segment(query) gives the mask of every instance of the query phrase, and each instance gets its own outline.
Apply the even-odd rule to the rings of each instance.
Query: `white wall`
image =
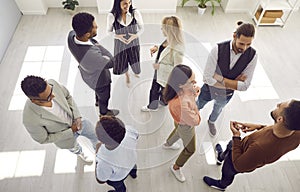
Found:
[[[1,62],[12,37],[21,17],[21,13],[18,8],[15,2],[16,1],[8,0],[1,0],[2,5],[0,7],[0,27],[1,25],[0,32],[0,62]]]
[[[96,1],[98,0],[76,0],[79,2],[79,6],[84,7],[96,7],[97,5]],[[64,0],[43,0],[49,8],[50,7],[56,8],[58,7],[62,7],[62,1]],[[114,1],[112,0],[105,0],[108,1]]]
[[[133,6],[141,11],[141,12],[146,13],[174,13],[176,12],[177,2],[179,0],[132,0]],[[108,13],[112,8],[113,4],[113,0],[97,0],[98,8],[98,13]]]
[[[223,8],[225,13],[247,13],[251,14],[254,10],[259,0],[223,0],[221,3],[221,4]]]

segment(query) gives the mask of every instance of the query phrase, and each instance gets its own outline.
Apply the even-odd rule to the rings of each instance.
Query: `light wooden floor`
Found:
[[[211,149],[216,142],[224,144],[230,139],[229,120],[235,120],[251,122],[272,123],[269,113],[278,102],[293,98],[299,98],[300,93],[299,66],[300,35],[300,11],[293,14],[285,27],[263,27],[257,28],[257,34],[253,44],[259,54],[259,64],[256,70],[251,88],[246,93],[237,93],[222,114],[218,121],[219,133],[216,138],[211,139],[207,132],[206,121],[213,105],[209,104],[201,111],[202,122],[197,129],[197,151],[182,170],[188,180],[184,183],[178,182],[170,172],[169,167],[180,151],[164,151],[160,147],[172,129],[172,120],[166,108],[162,108],[156,113],[140,113],[140,108],[147,103],[151,80],[153,73],[151,65],[153,61],[148,52],[150,46],[161,42],[163,38],[160,31],[161,20],[166,14],[143,14],[144,21],[146,30],[141,38],[142,71],[140,79],[132,76],[132,84],[130,88],[126,88],[124,76],[113,76],[111,107],[117,108],[121,110],[120,118],[127,124],[133,125],[141,134],[138,145],[138,178],[134,180],[129,178],[125,181],[129,192],[145,191],[149,192],[216,191],[207,187],[201,180],[204,175],[215,177],[220,177],[220,167],[215,166],[214,155]],[[0,138],[0,191],[7,192],[51,192],[88,192],[105,191],[112,189],[106,185],[98,185],[94,178],[94,165],[90,166],[85,165],[73,155],[52,145],[39,145],[32,140],[22,125],[22,109],[25,98],[19,88],[19,82],[25,75],[32,74],[40,75],[47,78],[54,78],[68,87],[79,106],[83,116],[95,123],[97,119],[97,111],[94,105],[94,94],[82,81],[78,73],[77,64],[72,58],[66,46],[66,36],[71,27],[71,15],[59,9],[49,9],[47,16],[23,16],[19,24],[5,56],[0,66],[0,119],[2,123]],[[187,45],[185,63],[191,66],[196,72],[198,84],[202,84],[202,72],[209,49],[217,42],[232,38],[236,20],[252,21],[248,14],[224,14],[222,10],[218,9],[212,18],[208,11],[203,17],[196,15],[196,8],[178,8],[176,15],[182,19]],[[237,176],[234,182],[227,190],[237,192],[263,192],[300,191],[300,152],[299,148],[274,164],[266,166],[250,174],[241,174]],[[99,27],[97,37],[103,45],[112,51],[112,39],[105,34],[106,15],[98,15],[95,7],[83,9],[94,14]],[[86,152],[93,158],[92,154],[85,148]]]

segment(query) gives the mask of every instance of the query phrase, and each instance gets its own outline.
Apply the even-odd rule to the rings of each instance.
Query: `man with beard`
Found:
[[[290,101],[279,103],[276,108],[270,113],[275,122],[274,125],[267,126],[248,123],[230,122],[230,128],[233,135],[232,139],[228,144],[224,153],[219,143],[216,145],[217,157],[217,164],[219,165],[224,161],[222,169],[222,176],[220,180],[213,179],[207,176],[203,177],[204,182],[211,187],[224,191],[233,181],[236,174],[241,173],[254,171],[255,169],[274,162],[282,156],[290,151],[295,149],[299,146],[300,142],[300,101],[296,100],[290,100]],[[240,131],[247,132],[257,130],[257,131],[241,139],[240,135]]]
[[[88,13],[83,12],[75,15],[72,20],[72,24],[73,30],[69,32],[68,39],[68,45],[71,52],[78,62],[79,64],[78,68],[79,68],[82,78],[87,85],[95,91],[98,99],[97,103],[99,107],[100,116],[105,115],[116,115],[120,112],[118,110],[108,109],[108,105],[110,96],[111,82],[111,75],[109,69],[113,67],[114,62],[111,53],[102,46],[93,38],[97,35],[97,25],[94,16]]]
[[[255,50],[251,46],[255,33],[255,29],[252,24],[246,23],[238,22],[239,25],[233,35],[233,40],[220,43],[212,49],[208,57],[203,76],[204,85],[202,86],[200,95],[199,95],[197,103],[199,110],[203,108],[209,101],[214,100],[214,104],[213,109],[209,117],[208,121],[209,133],[212,137],[216,135],[217,131],[215,125],[217,119],[225,106],[231,99],[235,90],[245,91],[249,88],[257,61],[257,55]]]

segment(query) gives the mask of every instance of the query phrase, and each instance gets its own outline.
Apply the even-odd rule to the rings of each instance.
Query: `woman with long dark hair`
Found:
[[[170,168],[176,179],[183,183],[186,180],[180,168],[184,166],[184,165],[188,160],[194,153],[196,149],[195,126],[199,125],[201,120],[199,111],[196,104],[195,99],[200,93],[200,88],[196,86],[195,75],[190,67],[181,64],[174,67],[170,74],[166,87],[163,92],[164,100],[168,103],[170,112],[174,120],[175,128],[169,136],[163,146],[164,149],[178,150],[181,147],[175,142],[182,138],[184,148],[174,164],[172,164]]]
[[[140,64],[140,52],[139,37],[143,31],[143,22],[141,14],[138,10],[133,8],[132,4],[132,0],[114,0],[114,4],[112,9],[107,18],[107,31],[110,33],[114,33],[114,52],[115,62],[113,70],[114,74],[120,75],[125,73],[126,77],[126,83],[128,87],[130,84],[130,79],[128,71],[128,66],[130,65],[132,70],[137,78],[141,71]]]

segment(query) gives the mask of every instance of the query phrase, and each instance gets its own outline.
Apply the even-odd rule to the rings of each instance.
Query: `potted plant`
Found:
[[[219,4],[220,6],[221,0],[194,0],[197,4],[198,5],[198,9],[204,9],[204,10],[202,14],[203,14],[207,6],[205,5],[209,2],[211,3],[212,9],[211,14],[214,15],[215,9],[215,3]],[[182,8],[189,0],[182,0],[181,4]],[[198,10],[198,14],[200,12],[202,12]]]
[[[62,8],[74,11],[77,5],[78,7],[79,3],[77,0],[66,0],[62,2],[63,3],[61,4],[65,6]]]

